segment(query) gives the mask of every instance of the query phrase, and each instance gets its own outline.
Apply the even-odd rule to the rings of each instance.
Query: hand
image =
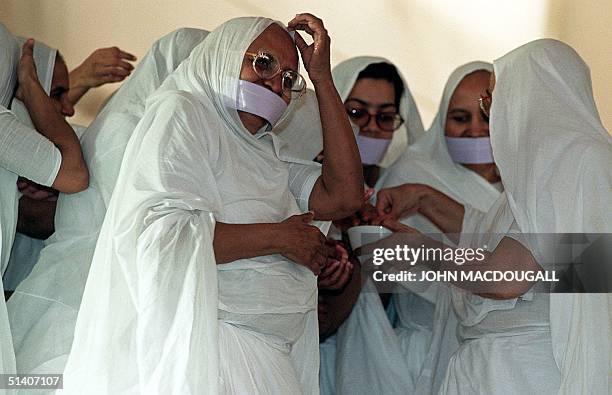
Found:
[[[342,245],[342,244],[336,241],[328,241],[328,245],[333,246],[334,248],[334,254],[328,257],[328,261],[318,278],[318,285],[319,289],[332,290],[338,290],[343,288],[348,282],[352,274],[354,266],[349,260],[348,252]]]
[[[292,216],[280,223],[280,234],[282,238],[282,243],[281,254],[291,260],[310,269],[316,275],[320,274],[321,269],[326,265],[328,256],[332,254],[334,248],[327,245],[325,237],[318,228],[309,224],[314,219],[314,212],[309,212],[304,214]]]
[[[330,50],[330,38],[327,31],[324,27],[322,20],[309,13],[297,14],[288,24],[288,29],[295,31],[295,42],[301,55],[306,69],[313,84],[327,80],[331,81]],[[297,30],[302,30],[313,37],[313,44],[308,45]]]
[[[57,201],[58,196],[59,192],[52,188],[43,186],[21,177],[19,177],[17,181],[17,187],[20,192],[25,196],[29,198],[34,200],[45,201]]]
[[[135,56],[116,47],[111,47],[107,48],[101,48],[96,50],[85,59],[81,64],[70,73],[71,86],[89,89],[95,87],[108,83],[118,82],[123,80],[128,76],[135,67],[127,61],[136,61]]]
[[[26,90],[30,88],[32,83],[37,84],[41,89],[37,74],[36,67],[33,56],[34,39],[28,39],[24,44],[22,48],[21,56],[18,68],[18,88],[14,96],[21,101],[25,101]]]
[[[377,225],[388,219],[397,220],[404,217],[417,214],[421,200],[424,196],[424,189],[422,185],[418,184],[404,184],[399,186],[383,189],[378,192],[377,199],[376,208],[378,212],[378,218],[372,222]]]

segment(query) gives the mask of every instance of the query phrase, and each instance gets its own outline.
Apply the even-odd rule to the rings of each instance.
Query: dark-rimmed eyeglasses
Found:
[[[354,100],[360,105],[354,105],[348,102],[345,106],[348,115],[351,121],[360,128],[366,126],[370,121],[372,117],[375,117],[376,124],[381,130],[391,132],[397,130],[404,122],[403,118],[395,111],[380,111],[375,113],[371,113],[368,106],[363,105],[360,101]]]
[[[276,57],[268,52],[262,50],[256,53],[246,52],[245,56],[252,61],[252,66],[255,73],[261,78],[265,80],[272,79],[281,73],[281,82],[282,92],[284,96],[293,99],[300,97],[306,92],[306,81],[298,72],[288,69],[282,70],[279,62]]]

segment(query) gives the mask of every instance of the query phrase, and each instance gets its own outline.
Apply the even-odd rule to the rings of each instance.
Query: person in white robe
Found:
[[[41,184],[53,187],[66,192],[77,192],[87,186],[88,176],[79,145],[74,132],[55,111],[53,101],[49,98],[50,76],[55,58],[55,51],[40,45],[34,46],[34,41],[29,41],[24,45],[21,60],[17,39],[0,23],[0,127],[2,136],[0,158],[0,226],[1,230],[0,259],[1,274],[5,272],[17,226],[19,193],[17,186],[17,176],[22,176]],[[0,368],[3,373],[15,373],[14,354],[4,299],[0,304],[0,335],[1,345]],[[34,50],[43,54],[37,58],[46,61],[34,63]],[[15,90],[18,81],[20,86]]]
[[[115,184],[126,145],[137,123],[144,113],[145,100],[209,33],[201,29],[182,28],[168,34],[156,41],[136,69],[131,77],[111,98],[81,138],[81,143],[90,174],[90,185],[85,191],[73,195],[60,194],[58,198],[54,234],[48,239],[32,272],[18,287],[7,303],[19,371],[26,373],[59,373],[63,371],[72,342],[76,319],[98,234]]]
[[[520,271],[548,269],[564,237],[550,237],[562,233],[597,233],[605,235],[611,233],[612,139],[601,123],[593,97],[588,66],[570,46],[556,40],[542,39],[527,44],[494,61],[494,74],[487,94],[482,96],[483,110],[490,113],[492,149],[505,190],[486,214],[466,205],[459,247],[486,246],[491,252],[484,262],[487,270],[509,268]],[[458,284],[467,290],[452,289],[452,303],[459,320],[460,349],[452,356],[440,393],[451,394],[475,393],[479,394],[540,393],[553,394],[582,393],[609,394],[611,311],[610,293],[580,294],[545,294],[547,283],[509,282],[487,282],[475,288],[469,284]],[[441,262],[437,270],[458,270],[452,262]],[[605,269],[610,262],[601,262]]]
[[[309,14],[301,14],[288,24],[290,30],[305,30],[314,36],[314,45],[307,45],[297,32],[295,38],[316,93],[328,156],[322,167],[285,156],[273,130],[280,114],[263,113],[257,105],[262,99],[281,109],[300,88],[296,71],[298,58],[291,37],[281,25],[265,18],[239,18],[228,21],[213,31],[147,101],[147,108],[128,145],[97,244],[78,317],[72,350],[65,371],[65,392],[116,393],[318,393],[318,343],[316,313],[316,276],[327,257],[323,233],[307,222],[314,218],[326,220],[355,211],[361,203],[363,183],[356,143],[340,99],[332,83],[329,62],[329,39],[320,20]]]
[[[396,289],[388,309],[388,319],[372,285],[366,285],[367,292],[362,293],[350,317],[339,331],[338,337],[342,337],[343,348],[336,357],[338,383],[336,393],[356,393],[368,391],[383,392],[403,391],[425,394],[436,392],[442,381],[450,355],[457,347],[455,336],[456,317],[452,313],[449,291],[446,286],[434,285],[427,287],[402,282],[403,288]],[[468,138],[488,134],[487,119],[481,113],[476,100],[480,92],[463,88],[466,80],[478,77],[475,81],[468,81],[473,85],[482,85],[483,75],[487,85],[492,65],[484,62],[472,62],[457,68],[450,76],[445,86],[438,112],[429,130],[408,147],[399,159],[388,168],[377,185],[377,189],[389,188],[408,183],[426,185],[445,194],[460,203],[466,203],[485,211],[490,207],[499,194],[496,188],[480,174],[455,161],[448,152],[445,135],[449,135],[449,130],[459,130],[459,134]],[[426,212],[401,218],[401,222],[428,234],[444,232],[425,216]],[[374,332],[385,334],[380,336],[370,336]]]

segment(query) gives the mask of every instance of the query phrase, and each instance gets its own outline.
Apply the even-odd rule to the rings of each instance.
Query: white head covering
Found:
[[[601,123],[593,97],[589,68],[576,52],[566,44],[552,39],[534,41],[516,49],[494,62],[496,80],[491,111],[491,141],[495,158],[505,187],[509,206],[520,230],[525,233],[612,233],[612,139]],[[551,327],[554,357],[562,373],[561,393],[609,393],[609,376],[611,367],[612,301],[609,294],[551,295]],[[528,247],[538,261],[547,259],[543,240],[537,235]]]
[[[217,181],[210,164],[229,172],[235,171],[235,163],[222,162],[223,157],[234,154],[223,151],[218,141],[230,141],[247,163],[267,163],[266,171],[257,166],[253,172],[253,190],[266,189],[268,179],[276,174],[269,166],[278,163],[278,148],[266,137],[270,134],[252,135],[244,128],[235,109],[227,104],[236,100],[237,82],[246,49],[274,21],[264,18],[237,18],[224,23],[207,37],[147,101],[147,111],[137,127],[126,149],[124,160],[95,251],[76,326],[73,347],[65,372],[65,391],[79,394],[85,387],[97,393],[218,393],[219,347],[217,309],[221,307],[217,292],[217,268],[213,253],[214,218],[232,215],[222,209],[233,202],[221,202],[218,183],[224,183],[223,176]],[[268,196],[258,196],[262,206],[258,213],[241,213],[242,217],[278,212],[277,207],[268,206]],[[298,368],[298,375],[316,373],[316,369]],[[173,128],[179,128],[176,135],[167,129],[170,120]]]
[[[399,109],[399,113],[405,121],[404,125],[394,132],[391,144],[381,163],[381,167],[388,167],[398,158],[405,149],[407,145],[414,143],[424,130],[419,112],[408,85],[398,69],[398,73],[402,81],[404,88],[403,94],[400,99]],[[332,69],[332,74],[335,85],[343,102],[347,99],[355,84],[360,73],[371,64],[382,63],[394,64],[388,60],[380,57],[368,57],[364,56],[352,58],[342,62]]]
[[[85,158],[90,174],[90,188],[76,194],[60,194],[55,215],[55,232],[46,242],[39,259],[31,274],[21,283],[7,304],[10,317],[18,365],[23,372],[39,371],[47,373],[62,372],[72,343],[76,318],[98,234],[115,184],[126,145],[136,125],[144,113],[145,101],[161,84],[166,77],[188,56],[192,49],[206,37],[207,31],[197,29],[183,28],[170,33],[156,41],[140,62],[132,75],[110,99],[81,139]],[[43,334],[53,333],[52,337]]]
[[[18,44],[13,35],[0,22],[0,106],[7,108],[14,94],[15,88],[17,81],[17,68],[18,66],[20,53]]]
[[[422,183],[437,189],[463,204],[469,205],[478,210],[486,212],[500,194],[491,184],[478,174],[453,161],[448,152],[445,139],[445,126],[450,100],[460,82],[468,75],[478,70],[492,71],[492,65],[484,62],[471,62],[457,68],[451,75],[445,86],[438,113],[427,133],[425,133],[403,153],[399,160],[394,163],[385,173],[377,184],[377,189],[391,187],[407,183]],[[429,232],[439,232],[424,218],[415,218],[411,224],[419,229],[420,221],[429,224],[420,231]]]

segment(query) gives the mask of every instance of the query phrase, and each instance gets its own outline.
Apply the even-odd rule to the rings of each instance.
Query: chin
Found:
[[[248,113],[238,110],[238,115],[244,126],[248,130],[253,134],[254,134],[260,129],[267,124],[266,120],[256,115]]]

